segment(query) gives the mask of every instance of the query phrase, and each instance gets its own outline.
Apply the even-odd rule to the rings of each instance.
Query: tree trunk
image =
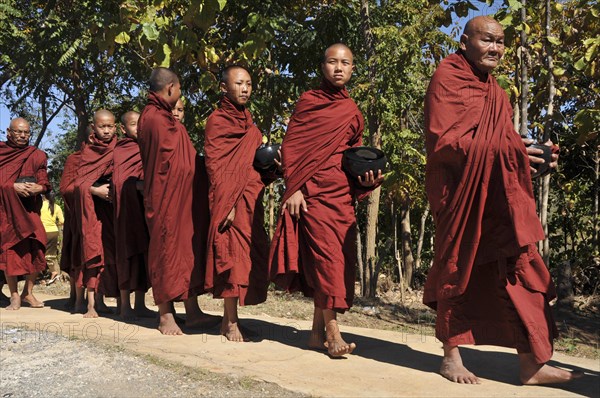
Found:
[[[357,222],[356,229],[356,235],[357,257],[357,264],[359,272],[360,290],[362,296],[366,296],[367,282],[365,276],[365,271],[363,255],[362,250],[362,246],[361,231],[359,226]]]
[[[430,208],[427,206],[424,211],[422,215],[420,220],[419,235],[417,245],[416,255],[415,262],[415,269],[419,269],[421,266],[422,254],[422,250],[427,219],[429,215]]]
[[[397,224],[398,226],[397,214],[394,208],[394,203],[392,199],[391,204],[391,209],[394,237],[393,241],[394,245],[394,256],[398,272],[399,281],[400,289],[400,293],[401,303],[405,302],[404,301],[404,297],[405,283],[403,275],[404,275],[402,268],[402,261],[400,253],[398,249]]]
[[[402,257],[404,268],[405,282],[407,288],[413,286],[413,279],[415,262],[412,251],[412,243],[410,219],[410,203],[407,199],[402,205],[400,227],[401,231]]]
[[[600,227],[599,206],[600,184],[600,145],[596,146],[595,161],[595,167],[594,202],[594,212],[593,216],[594,234],[593,251],[597,254],[600,250]]]
[[[375,40],[370,25],[369,4],[368,0],[361,0],[361,27],[366,49],[366,62],[368,69],[370,100],[367,106],[367,122],[370,138],[370,145],[379,148],[381,147],[380,128],[380,123],[379,116],[375,108],[376,97],[376,78],[377,74],[376,63],[372,61],[375,56]],[[365,253],[366,261],[364,265],[367,267],[365,274],[365,284],[368,288],[364,291],[364,295],[368,297],[374,297],[376,292],[378,265],[376,247],[376,241],[378,217],[380,198],[380,188],[376,188],[369,196],[367,204],[366,236],[365,241]]]

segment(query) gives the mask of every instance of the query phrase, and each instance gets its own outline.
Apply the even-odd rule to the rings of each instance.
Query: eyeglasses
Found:
[[[23,136],[28,137],[31,135],[31,131],[29,130],[15,130],[11,128],[8,128],[12,133],[18,136]]]

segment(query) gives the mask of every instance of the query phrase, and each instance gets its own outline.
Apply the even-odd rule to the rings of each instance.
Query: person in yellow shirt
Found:
[[[58,260],[58,244],[60,227],[64,224],[64,219],[63,212],[60,206],[55,203],[55,196],[54,192],[50,191],[43,195],[43,202],[40,215],[43,224],[47,235],[46,256],[49,271],[51,272],[50,278],[47,284],[52,284],[60,277],[61,273],[60,266]]]

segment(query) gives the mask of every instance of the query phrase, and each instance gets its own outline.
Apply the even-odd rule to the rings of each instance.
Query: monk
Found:
[[[144,175],[144,194],[145,214],[149,232],[148,271],[155,301],[159,308],[159,331],[166,335],[182,335],[171,308],[171,302],[183,300],[186,311],[186,325],[190,327],[207,327],[216,325],[222,318],[203,314],[198,304],[197,295],[205,292],[203,287],[206,250],[206,225],[200,213],[201,202],[206,203],[206,199],[198,196],[200,190],[197,169],[198,157],[185,128],[172,114],[172,109],[181,95],[180,83],[176,74],[167,68],[155,68],[151,74],[148,101],[138,121],[138,139]]]
[[[104,294],[113,297],[118,297],[114,252],[114,213],[111,201],[110,185],[109,181],[113,172],[113,152],[116,145],[116,127],[114,115],[109,110],[102,109],[94,112],[92,127],[93,133],[90,137],[90,143],[84,146],[81,152],[78,170],[74,183],[74,207],[73,211],[80,240],[80,259],[82,267],[81,278],[77,283],[80,288],[84,286],[87,290],[88,305],[84,317],[89,318],[98,317],[98,312],[105,313],[111,312],[103,301]]]
[[[7,133],[7,142],[0,142],[0,210],[0,268],[4,273],[10,292],[10,302],[6,310],[19,310],[24,303],[34,308],[41,308],[45,305],[34,296],[33,289],[37,274],[46,268],[45,252],[46,236],[40,217],[42,202],[41,194],[51,190],[47,173],[47,156],[44,152],[29,144],[31,133],[29,122],[22,117],[11,120]],[[21,294],[18,293],[17,280],[19,276],[25,277],[25,285]]]
[[[437,310],[436,337],[443,342],[444,356],[440,371],[442,375],[453,382],[472,384],[479,383],[479,379],[464,367],[458,348],[461,344],[489,344],[516,348],[519,356],[521,383],[526,384],[543,384],[569,381],[579,375],[547,365],[553,350],[552,342],[557,333],[548,302],[556,296],[550,275],[534,244],[545,237],[537,216],[532,188],[528,155],[535,157],[535,151],[528,152],[522,140],[513,128],[512,111],[508,97],[491,74],[504,54],[504,33],[501,25],[490,17],[479,16],[468,22],[460,39],[460,50],[441,62],[430,83],[425,102],[426,147],[427,151],[426,189],[436,227],[434,262],[425,284],[424,303]]]
[[[268,258],[269,242],[264,226],[264,211],[262,200],[265,186],[260,175],[252,166],[256,149],[262,144],[262,134],[253,122],[252,117],[246,106],[252,92],[252,81],[249,72],[240,66],[230,66],[223,71],[220,86],[223,95],[219,107],[208,117],[205,134],[205,151],[207,172],[210,180],[209,203],[211,217],[207,248],[207,266],[204,286],[206,290],[213,293],[213,298],[224,298],[224,314],[220,332],[230,341],[240,342],[247,340],[240,327],[237,310],[238,305],[254,305],[266,301],[268,284]]]
[[[361,112],[349,96],[345,86],[351,77],[354,66],[352,50],[342,44],[335,44],[326,49],[321,66],[323,78],[320,88],[305,92],[297,103],[282,144],[282,160],[286,191],[282,200],[282,211],[272,243],[270,255],[270,276],[275,283],[288,291],[301,290],[305,295],[314,299],[313,325],[308,347],[319,349],[326,347],[329,355],[335,357],[351,353],[356,344],[344,342],[337,324],[337,313],[343,313],[352,306],[357,262],[356,245],[356,220],[354,206],[355,198],[364,196],[383,181],[381,173],[368,172],[356,184],[342,169],[342,156],[345,149],[361,145],[364,122]]]
[[[140,317],[154,317],[156,313],[148,309],[145,304],[145,294],[149,287],[146,268],[149,237],[145,219],[142,194],[138,189],[139,183],[143,181],[143,172],[137,137],[138,121],[140,114],[132,110],[122,115],[120,128],[125,138],[118,141],[114,151],[113,193],[113,199],[115,214],[115,253],[118,285],[120,290],[119,311],[120,317],[125,320],[134,320]],[[135,304],[132,310],[130,299],[130,292],[135,292]]]
[[[185,115],[184,103],[183,102],[183,97],[182,97],[178,99],[176,104],[175,105],[172,109],[172,113],[175,118],[176,119],[182,123],[183,123]]]

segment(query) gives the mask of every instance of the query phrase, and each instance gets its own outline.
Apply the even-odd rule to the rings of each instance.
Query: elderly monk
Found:
[[[246,340],[239,326],[237,305],[254,305],[266,301],[268,284],[268,237],[263,225],[264,215],[262,200],[265,186],[260,175],[252,166],[256,149],[262,144],[262,134],[253,121],[250,113],[245,106],[252,92],[252,81],[249,72],[240,66],[230,66],[223,71],[220,86],[223,96],[219,106],[208,118],[205,135],[205,151],[207,172],[210,180],[209,203],[211,215],[207,248],[207,267],[204,287],[216,298],[224,298],[224,315],[220,331],[228,340],[239,342]]]
[[[145,294],[149,287],[146,268],[149,237],[144,214],[143,196],[138,188],[143,181],[143,173],[139,147],[137,141],[138,120],[140,115],[138,112],[130,111],[122,115],[120,129],[125,137],[117,142],[114,152],[113,190],[112,190],[115,215],[115,254],[118,286],[120,291],[119,310],[120,317],[125,320],[134,320],[138,317],[154,317],[156,313],[148,309],[145,304]],[[131,308],[130,297],[130,292],[135,292],[135,300],[134,309]]]
[[[356,183],[342,171],[342,152],[351,147],[361,145],[364,122],[360,111],[345,89],[345,84],[350,80],[353,69],[353,55],[350,49],[342,44],[335,44],[326,49],[321,67],[323,78],[320,88],[305,92],[297,103],[282,144],[282,159],[286,190],[283,198],[282,213],[279,218],[270,253],[271,277],[275,283],[289,291],[300,290],[307,296],[314,298],[314,315],[309,347],[320,349],[327,348],[329,355],[335,357],[351,353],[355,347],[355,343],[346,343],[342,338],[337,324],[336,315],[350,309],[353,301],[357,259],[356,248],[356,221],[354,203],[357,196],[365,196],[373,187],[382,182],[381,170],[375,176],[371,171]]]
[[[534,244],[545,237],[537,216],[531,181],[528,153],[522,140],[513,128],[511,107],[507,96],[490,73],[498,64],[504,52],[504,34],[501,25],[490,17],[476,17],[468,22],[460,39],[460,50],[441,62],[430,83],[425,102],[426,147],[427,151],[426,188],[436,227],[435,256],[425,287],[424,303],[437,310],[436,335],[443,343],[444,353],[440,373],[451,381],[470,384],[479,383],[478,378],[464,367],[458,349],[460,344],[489,344],[516,348],[519,355],[521,381],[525,384],[542,384],[568,381],[578,375],[546,365],[552,354],[556,330],[548,302],[555,297],[554,287],[547,269]]]
[[[202,218],[200,201],[206,203],[206,198],[200,197],[198,164],[199,159],[184,126],[173,116],[172,110],[181,94],[180,83],[176,74],[166,68],[157,68],[152,71],[147,105],[142,112],[138,124],[138,139],[144,175],[144,195],[145,213],[149,231],[148,269],[155,302],[159,308],[159,332],[168,335],[182,335],[171,309],[171,302],[183,300],[186,311],[186,325],[193,327],[214,326],[221,319],[203,313],[198,306],[197,295],[203,292],[206,236],[204,231],[207,226]]]
[[[94,112],[92,127],[93,133],[90,137],[90,143],[84,146],[81,153],[77,175],[74,182],[74,207],[73,211],[80,239],[80,248],[82,271],[77,286],[86,288],[88,301],[87,310],[83,317],[98,317],[98,312],[111,312],[103,303],[103,294],[113,297],[118,297],[118,290],[116,284],[114,250],[114,213],[111,201],[110,186],[110,181],[113,171],[113,152],[116,145],[116,127],[114,115],[109,110],[102,109]]]
[[[47,154],[28,143],[31,135],[29,122],[22,118],[16,118],[11,121],[7,131],[7,142],[0,142],[0,188],[0,268],[4,273],[10,292],[10,303],[5,309],[10,310],[18,310],[24,302],[33,308],[40,308],[45,305],[33,295],[33,288],[37,274],[46,267],[45,252],[46,236],[40,217],[42,199],[39,195],[51,189],[47,174]],[[17,284],[18,276],[25,276],[25,284],[22,294],[18,295]]]

